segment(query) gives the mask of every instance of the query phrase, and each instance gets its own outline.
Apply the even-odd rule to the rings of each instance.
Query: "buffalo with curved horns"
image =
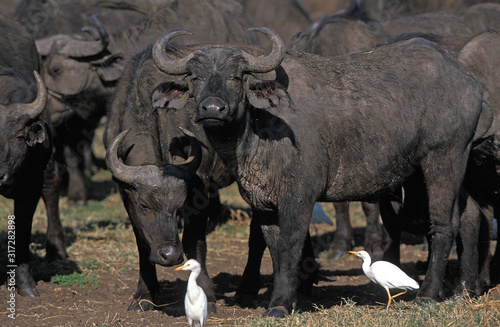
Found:
[[[107,165],[119,187],[123,202],[133,226],[139,253],[140,276],[138,286],[128,310],[142,311],[150,309],[160,290],[155,265],[171,266],[181,263],[184,257],[196,259],[202,266],[202,272],[198,278],[198,283],[204,290],[208,298],[210,311],[215,311],[215,287],[206,270],[206,236],[207,220],[218,217],[222,208],[217,191],[232,182],[223,163],[210,146],[201,128],[190,122],[193,118],[187,114],[190,110],[170,110],[173,104],[171,86],[176,81],[157,69],[152,59],[150,47],[133,58],[126,67],[111,104],[104,136],[104,144],[107,148]],[[182,243],[179,238],[179,218],[183,223]]]
[[[29,248],[33,216],[41,195],[45,203],[48,218],[46,256],[48,260],[67,257],[65,247],[64,234],[59,217],[59,209],[58,205],[59,195],[57,176],[51,158],[53,149],[52,132],[48,110],[46,109],[47,93],[44,83],[38,72],[40,68],[38,56],[33,38],[21,24],[0,15],[0,41],[3,45],[0,54],[0,131],[0,195],[14,200],[13,219],[9,220],[9,248],[15,247],[15,253],[9,252],[9,265],[15,266],[17,291],[24,296],[39,296],[35,281],[31,273],[29,264],[30,254]],[[14,241],[10,235],[15,235]]]
[[[302,246],[307,234],[310,217],[315,201],[352,201],[373,200],[408,181],[422,186],[426,196],[432,228],[432,257],[423,283],[417,296],[419,300],[439,299],[449,253],[467,205],[474,206],[462,186],[467,160],[481,112],[482,88],[449,54],[434,43],[419,38],[344,56],[328,58],[296,51],[287,53],[282,40],[275,32],[267,28],[251,28],[265,33],[273,44],[270,53],[230,44],[200,46],[192,50],[168,46],[171,38],[189,33],[185,31],[173,31],[160,38],[153,48],[153,57],[159,68],[168,74],[179,74],[176,92],[177,99],[194,99],[195,121],[202,126],[209,140],[239,185],[241,195],[251,205],[254,219],[258,219],[271,252],[274,270],[274,288],[266,316],[283,316],[295,306],[298,271]],[[477,233],[463,246],[469,250],[460,263],[477,267]],[[477,269],[469,269],[459,276],[466,286],[473,285],[477,278]]]

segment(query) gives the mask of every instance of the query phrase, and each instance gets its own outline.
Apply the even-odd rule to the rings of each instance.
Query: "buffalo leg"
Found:
[[[336,202],[333,203],[335,211],[336,226],[336,230],[332,241],[330,245],[330,250],[333,254],[332,259],[337,259],[344,255],[348,251],[353,249],[354,245],[354,239],[352,227],[350,222],[349,213],[349,202]]]
[[[379,200],[379,207],[384,226],[389,235],[390,241],[388,249],[384,253],[383,259],[400,267],[400,245],[402,229],[400,223],[400,219],[398,215],[402,206],[401,197],[393,194],[386,194]]]
[[[44,183],[42,191],[42,197],[46,207],[48,221],[47,228],[46,260],[50,261],[67,258],[65,242],[64,231],[60,220],[59,205],[59,181],[54,162],[50,160],[47,166],[45,173]]]
[[[305,296],[311,296],[313,284],[318,284],[318,278],[319,266],[316,261],[314,252],[311,240],[309,231],[308,230],[302,252],[302,256],[301,261],[299,267],[299,279],[298,294]]]
[[[364,245],[364,249],[372,255],[372,257],[378,254],[382,254],[384,249],[384,232],[383,227],[380,223],[379,218],[380,212],[378,203],[361,202],[362,208],[364,212],[366,219],[366,227]]]
[[[478,241],[481,226],[481,222],[484,218],[477,204],[471,197],[464,193],[461,197],[466,198],[461,200],[465,204],[465,209],[461,217],[460,226],[460,233],[457,239],[457,251],[459,255],[459,282],[455,290],[455,294],[461,296],[463,295],[464,291],[473,294],[480,295],[482,292],[482,286],[477,278],[478,272],[479,253],[478,251],[479,245]]]
[[[253,306],[253,302],[257,297],[260,286],[260,272],[262,256],[266,248],[266,243],[261,226],[260,218],[258,212],[252,212],[252,219],[250,224],[249,247],[247,262],[240,284],[236,292],[236,299],[239,304],[244,307],[249,307]]]
[[[139,255],[139,279],[137,289],[132,301],[128,308],[128,311],[132,311],[141,312],[149,310],[153,308],[152,302],[154,301],[158,291],[160,289],[157,277],[156,268],[154,264],[150,263],[149,258],[150,254],[150,250],[144,246],[140,240],[140,237],[134,228],[134,232],[136,235],[136,239]]]
[[[66,164],[67,168],[68,176],[68,202],[71,204],[81,205],[85,205],[87,200],[87,193],[85,181],[85,177],[81,168],[82,164],[82,158],[72,149],[66,145],[64,148],[64,160]]]
[[[299,270],[301,258],[303,254],[302,250],[308,233],[311,214],[314,205],[314,201],[307,202],[288,199],[281,202],[279,209],[279,236],[277,240],[277,249],[275,257],[271,254],[273,258],[274,276],[274,285],[271,299],[268,310],[264,314],[265,316],[278,317],[282,317],[292,310],[293,305],[296,301],[296,293],[298,285]]]
[[[14,198],[14,206],[16,241],[16,281],[18,293],[25,296],[35,297],[40,295],[36,287],[36,283],[31,273],[29,262],[30,254],[29,247],[31,236],[33,217],[38,202],[41,194],[41,184],[39,187],[35,186],[34,190],[18,198]]]
[[[432,236],[431,253],[431,257],[424,281],[417,295],[417,302],[440,299],[442,290],[442,282],[445,276],[446,267],[453,242],[457,235],[460,221],[460,214],[464,208],[460,200],[461,188],[462,181],[465,171],[467,160],[461,156],[462,151],[450,152],[454,149],[450,149],[445,157],[438,151],[429,153],[421,163],[422,170],[426,186],[429,201],[430,233]],[[475,272],[477,275],[477,262]]]

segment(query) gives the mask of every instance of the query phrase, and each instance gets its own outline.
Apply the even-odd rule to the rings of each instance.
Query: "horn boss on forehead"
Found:
[[[243,69],[248,72],[252,72],[263,73],[271,71],[275,69],[280,65],[284,58],[286,50],[285,46],[279,35],[272,29],[265,27],[253,27],[247,30],[250,31],[257,31],[266,35],[270,40],[272,44],[272,49],[268,55],[264,56],[256,56],[243,52],[243,56],[248,64]],[[189,35],[193,33],[185,30],[175,30],[165,34],[160,38],[159,38],[153,47],[152,53],[155,64],[157,65],[159,69],[168,74],[177,75],[188,73],[186,65],[193,57],[193,53],[190,53],[187,57],[176,59],[172,59],[168,57],[165,50],[168,44],[172,39],[181,35]]]

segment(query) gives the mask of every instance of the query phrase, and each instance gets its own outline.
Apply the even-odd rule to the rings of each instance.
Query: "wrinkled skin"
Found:
[[[485,106],[490,109],[491,125],[483,137],[484,141],[473,149],[469,163],[466,178],[466,186],[469,193],[476,199],[483,210],[488,215],[490,225],[494,216],[497,220],[500,216],[499,200],[500,188],[500,74],[497,69],[490,68],[500,65],[500,59],[497,54],[500,49],[500,34],[496,32],[486,32],[478,35],[465,45],[458,55],[459,62],[470,72],[474,75],[483,87]],[[500,249],[498,243],[491,264],[491,278],[494,283],[500,281]]]
[[[127,167],[136,167],[155,170],[160,168],[147,168],[149,164],[154,167],[163,167],[163,177],[159,178],[154,174],[148,173],[139,179],[129,181],[118,175],[114,169],[110,168],[119,187],[123,202],[133,226],[140,258],[140,273],[138,285],[129,310],[141,311],[153,308],[145,300],[154,301],[159,289],[155,265],[167,267],[182,263],[185,254],[188,259],[196,259],[202,266],[202,272],[197,281],[208,297],[210,313],[215,311],[215,287],[206,270],[206,228],[208,219],[214,219],[221,214],[222,208],[219,201],[218,189],[233,182],[221,161],[210,146],[201,128],[192,124],[187,110],[172,110],[170,86],[177,78],[165,74],[158,70],[151,59],[151,50],[149,49],[131,60],[118,86],[109,114],[103,142],[110,152],[110,145],[117,135],[126,130],[130,130],[120,143],[116,153],[111,153]],[[202,146],[202,158],[198,168],[187,175],[181,174],[182,170],[172,163],[184,160],[193,154],[193,146],[179,129],[180,125],[194,133]],[[178,235],[179,218],[184,223],[182,243]]]
[[[311,22],[311,18],[301,2],[296,0],[276,0],[272,1],[262,0],[241,0],[245,9],[245,12],[255,26],[266,26],[274,29],[281,37],[286,42],[291,41],[296,34],[306,31]]]
[[[305,51],[325,56],[333,56],[346,54],[358,51],[369,50],[379,45],[393,43],[398,40],[408,39],[414,37],[425,37],[441,45],[455,53],[468,41],[474,36],[472,30],[456,16],[442,12],[437,12],[411,16],[393,17],[385,17],[379,20],[371,19],[367,20],[349,19],[339,16],[333,16],[320,19],[311,28],[304,47]]]
[[[146,14],[156,9],[158,0],[144,0],[136,1],[128,6],[118,4],[114,7],[90,0],[53,0],[49,1],[27,0],[20,0],[12,17],[12,18],[21,23],[28,29],[35,39],[38,39],[59,33],[79,33],[82,27],[90,24],[90,16],[97,13],[105,23],[117,29],[123,28],[132,23],[138,22]]]
[[[500,30],[500,3],[482,3],[471,6],[461,11],[458,16],[472,29],[475,35],[491,30],[496,31]]]
[[[56,35],[37,40],[37,47],[43,59],[44,77],[52,98],[52,118],[54,122],[56,138],[57,159],[66,165],[59,168],[69,173],[68,198],[71,203],[85,204],[87,200],[86,186],[88,178],[84,173],[94,169],[88,155],[94,131],[109,105],[109,101],[126,64],[131,57],[153,42],[167,30],[175,28],[187,28],[197,33],[198,41],[207,40],[225,40],[229,42],[242,42],[258,44],[257,38],[243,31],[251,25],[239,5],[229,0],[206,1],[192,0],[171,0],[158,7],[158,1],[151,2],[157,8],[134,25],[131,20],[124,28],[118,28],[118,23],[101,19],[109,31],[109,35],[105,36],[100,32],[98,26],[87,26],[87,31],[74,36],[69,33]],[[88,42],[102,41],[103,45],[94,52],[82,54],[68,53],[66,49],[88,48]],[[110,42],[103,42],[107,37]]]
[[[0,15],[0,41],[5,45],[0,54],[0,127],[2,131],[0,138],[0,194],[14,200],[15,245],[15,256],[16,274],[16,287],[21,296],[40,296],[29,266],[31,230],[33,215],[41,195],[45,203],[48,217],[46,256],[48,260],[67,257],[62,226],[59,218],[58,201],[59,197],[57,176],[54,165],[50,159],[52,152],[52,132],[48,113],[45,107],[47,94],[43,82],[39,76],[35,79],[33,75],[39,68],[38,57],[33,39],[20,24],[19,24]],[[16,35],[16,40],[9,39],[9,35]]]
[[[270,55],[253,57],[237,46],[206,47],[182,56],[178,61],[156,52],[155,61],[163,71],[181,74],[190,88],[177,91],[189,94],[196,102],[196,121],[202,125],[210,141],[238,183],[242,197],[252,206],[252,210],[264,212],[263,229],[279,228],[277,240],[265,236],[273,258],[274,274],[274,288],[266,316],[281,317],[294,307],[298,282],[298,266],[313,206],[316,201],[356,201],[376,198],[402,184],[418,170],[422,171],[423,179],[417,179],[428,195],[432,241],[431,261],[418,295],[419,300],[439,299],[448,257],[469,197],[462,187],[462,181],[475,130],[481,111],[482,91],[476,81],[447,53],[433,43],[422,39],[415,39],[371,51],[338,58],[327,58],[294,51],[283,59],[284,44],[273,34],[273,50]],[[461,278],[470,289],[477,279],[477,235],[471,233],[469,253],[462,260],[473,268]],[[171,36],[167,35],[156,44],[161,48]],[[273,72],[266,79],[255,73]]]

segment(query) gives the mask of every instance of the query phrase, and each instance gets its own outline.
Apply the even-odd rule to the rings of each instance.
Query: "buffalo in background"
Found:
[[[257,1],[207,0],[165,1],[147,0],[131,3],[122,2],[77,0],[73,1],[36,1],[22,0],[15,13],[12,8],[6,8],[19,20],[40,37],[45,37],[37,41],[37,47],[43,55],[43,67],[34,69],[40,71],[47,85],[49,95],[46,106],[50,111],[53,128],[47,128],[47,135],[53,134],[53,141],[56,147],[56,158],[59,163],[60,172],[67,171],[70,175],[70,184],[68,188],[68,198],[71,202],[83,204],[87,198],[85,186],[87,177],[91,174],[94,159],[90,147],[95,129],[111,105],[112,94],[117,92],[114,98],[115,107],[120,103],[117,99],[128,91],[127,87],[139,80],[142,64],[147,61],[155,76],[176,76],[177,80],[167,87],[157,88],[162,83],[140,84],[137,89],[136,99],[147,99],[143,106],[153,113],[153,130],[148,130],[150,123],[142,126],[144,133],[137,137],[134,131],[135,125],[122,120],[113,133],[113,138],[118,136],[118,131],[131,130],[126,136],[121,136],[113,143],[110,135],[105,144],[114,144],[110,158],[115,158],[113,169],[117,167],[128,167],[137,160],[139,166],[150,165],[162,168],[171,165],[177,165],[180,157],[184,164],[196,162],[192,154],[196,152],[197,144],[192,137],[184,134],[174,125],[180,125],[193,120],[192,113],[197,111],[213,113],[220,110],[220,102],[213,100],[207,100],[208,105],[204,107],[200,103],[192,104],[194,98],[186,98],[186,94],[193,96],[193,90],[205,82],[199,75],[188,77],[181,75],[160,72],[151,64],[149,54],[141,53],[128,73],[128,77],[122,84],[122,89],[117,91],[117,86],[128,62],[136,53],[142,50],[168,30],[184,28],[195,32],[188,42],[221,42],[256,44],[261,43],[253,33],[241,33],[245,28],[252,25],[266,25],[280,29],[278,33],[286,43],[296,31],[311,32],[306,50],[323,55],[343,55],[336,59],[317,60],[315,56],[311,56],[295,50],[298,46],[296,41],[289,47],[289,53],[283,63],[266,73],[258,72],[238,71],[238,77],[229,77],[228,82],[214,78],[211,83],[217,86],[241,82],[242,87],[237,92],[244,90],[250,106],[248,123],[254,127],[252,137],[258,136],[266,144],[280,145],[286,139],[292,140],[290,148],[305,153],[297,156],[302,158],[311,153],[298,146],[295,138],[295,131],[304,129],[293,125],[292,134],[286,129],[289,125],[288,119],[296,110],[297,103],[301,104],[299,111],[307,105],[300,102],[308,100],[320,102],[322,106],[330,101],[336,105],[339,103],[327,97],[311,100],[311,95],[306,92],[298,91],[299,87],[294,85],[305,82],[301,72],[295,75],[298,66],[291,65],[288,61],[310,61],[316,63],[309,70],[319,72],[317,76],[322,76],[326,64],[363,56],[359,54],[343,56],[354,51],[364,50],[369,53],[383,50],[373,50],[375,46],[394,43],[418,37],[426,38],[438,44],[451,54],[456,56],[461,64],[481,85],[484,96],[481,117],[467,164],[464,181],[466,192],[460,194],[458,204],[462,214],[460,234],[454,226],[449,230],[458,235],[457,244],[460,252],[461,279],[466,280],[466,288],[478,292],[480,287],[472,283],[472,277],[478,269],[484,275],[484,267],[476,269],[477,265],[472,257],[478,256],[480,261],[489,255],[485,249],[489,244],[489,237],[484,237],[479,240],[479,251],[476,238],[479,230],[485,227],[477,222],[486,216],[490,224],[498,211],[498,173],[500,165],[498,139],[498,119],[497,100],[495,96],[498,92],[496,70],[488,68],[499,66],[494,60],[496,51],[495,38],[497,33],[491,32],[473,37],[486,29],[498,28],[496,16],[499,11],[497,3],[479,4],[474,0],[452,1],[407,0],[395,1],[364,0],[348,2],[344,1],[303,0],[275,1],[266,4],[267,9],[281,5],[282,9],[267,10],[265,15],[261,12]],[[156,263],[169,265],[182,257],[183,250],[189,258],[194,256],[204,261],[203,245],[206,216],[212,216],[212,212],[220,212],[220,203],[216,192],[207,192],[206,187],[207,183],[200,183],[205,193],[203,197],[210,197],[210,208],[206,207],[207,212],[201,214],[200,224],[189,226],[183,237],[183,247],[175,236],[177,228],[173,222],[175,214],[170,215],[167,223],[169,227],[163,230],[168,240],[168,244],[150,243],[146,240],[158,231],[152,230],[141,233],[141,228],[135,228],[141,258],[141,277],[136,294],[130,308],[138,311],[151,308],[140,299],[153,299],[158,281],[150,268]],[[281,232],[275,225],[276,215],[282,208],[278,200],[259,202],[262,198],[257,190],[261,185],[251,176],[262,172],[235,170],[227,152],[224,160],[232,170],[231,178],[235,178],[238,182],[243,196],[253,205],[252,209],[256,214],[250,226],[251,232],[249,258],[237,296],[244,299],[247,295],[253,296],[258,289],[258,274],[262,252],[267,245],[270,247],[274,262],[278,262],[280,244],[276,240]],[[402,184],[405,189],[405,202],[398,194],[402,183],[397,183],[383,196],[385,216],[390,215],[399,223],[413,214],[408,214],[413,210],[421,213],[420,219],[414,219],[418,224],[424,217],[423,232],[429,232],[428,223],[436,221],[429,203],[434,200],[419,194],[427,191],[423,185],[423,173],[419,168],[410,176]],[[149,216],[154,212],[167,212],[182,211],[192,207],[193,196],[199,188],[192,186],[194,175],[190,174],[190,178],[179,178],[179,182],[166,188],[173,189],[178,186],[182,190],[187,184],[190,191],[184,198],[185,193],[180,191],[168,201],[163,201],[161,206],[140,206],[146,204],[132,201],[138,188],[141,188],[140,194],[156,199],[162,197],[155,196],[156,192],[143,188],[151,182],[144,181],[129,183],[116,177],[124,175],[116,174],[115,178],[122,187],[122,195],[132,221],[140,221],[142,216],[138,212],[145,208],[149,209]],[[44,200],[46,200],[49,219],[47,251],[48,258],[65,257],[64,242],[57,211],[56,201],[58,184],[56,171],[52,161],[48,161],[43,191]],[[22,74],[12,73],[13,66],[17,69],[25,64],[24,56],[17,56],[22,62],[16,61],[8,51],[3,51],[1,55],[6,55],[2,64],[2,84],[8,85],[2,95],[9,94],[13,79],[22,84],[17,90],[26,90],[24,96],[9,96],[2,104],[10,106],[17,102],[26,103],[36,98],[34,94],[41,90],[38,85],[35,89],[32,71],[27,71]],[[349,217],[342,214],[347,208],[347,202],[336,204],[337,228],[331,249],[344,248],[349,249],[352,245]],[[203,52],[204,46],[185,47],[176,45],[184,43],[185,38],[177,38],[175,47],[170,42],[167,48],[169,59],[186,56],[191,59],[190,54]],[[218,130],[210,125],[225,114],[221,114],[217,119],[201,119],[205,129],[196,124],[187,124],[188,129],[194,132],[196,138],[201,139],[202,152],[213,145],[205,138],[205,130]],[[328,75],[329,83],[332,76],[345,74],[345,79],[341,81],[346,84],[353,99],[364,105],[362,98],[374,96],[354,88],[346,81],[354,76],[345,67]],[[378,208],[374,204],[372,214],[367,219],[367,234],[365,238],[365,248],[376,248],[378,241],[371,240],[370,235],[382,235],[380,228],[376,233],[368,233],[372,220],[381,227],[378,221]],[[178,115],[183,102],[188,101],[191,112],[189,118],[183,118],[181,124],[175,120],[158,118],[168,111],[168,117]],[[28,268],[18,280],[29,280],[22,287],[21,293],[29,295],[38,295]],[[426,278],[434,280],[429,292],[421,291],[418,297],[442,297],[442,291],[436,296],[436,285],[441,266],[438,266],[438,273]],[[282,301],[281,295],[288,299],[289,285],[285,281],[286,286],[283,291],[275,291],[272,304],[283,303],[290,309],[288,300]],[[285,110],[286,116],[279,116],[281,120],[275,120],[274,109],[286,107],[286,103],[294,104],[291,113]],[[499,251],[497,251],[491,266],[492,279],[498,280]],[[237,48],[253,55],[261,55],[263,50],[245,46],[238,46]],[[144,158],[137,159],[138,148],[131,145],[132,140],[143,146],[140,149],[148,153]],[[433,240],[435,234],[441,235],[443,229],[433,224],[429,240]],[[205,88],[208,93],[213,92],[213,98],[225,99],[218,91],[214,91],[217,87]],[[205,272],[205,284],[208,295],[213,289],[213,285]],[[225,152],[227,144],[219,140],[217,147],[219,152]],[[325,13],[337,15],[324,16],[307,28],[307,23]],[[281,315],[284,311],[271,308],[267,313],[271,315]],[[158,125],[174,133],[167,136],[161,134]],[[310,249],[302,250],[303,259],[312,256]],[[487,114],[492,124],[487,133],[481,134],[487,126]],[[376,81],[393,79],[392,75],[388,73]],[[193,239],[198,239],[201,243],[197,246],[193,246]],[[350,176],[353,181],[360,181],[362,177]],[[268,158],[262,162],[264,167],[272,160]],[[23,182],[18,178],[16,183],[20,189]],[[443,254],[430,253],[429,257],[442,256]],[[443,93],[452,92],[447,87],[443,87]],[[344,240],[344,246],[337,246],[339,240]],[[424,60],[419,57],[414,60],[420,64]],[[209,156],[219,158],[216,153],[210,152]],[[285,175],[284,182],[294,180]],[[298,169],[301,173],[294,172],[298,178],[302,175],[302,170]],[[271,126],[261,122],[270,119]],[[8,174],[2,173],[1,177],[7,180]],[[269,130],[279,126],[278,132]],[[288,73],[288,69],[293,66],[293,73]],[[487,276],[481,277],[481,281],[488,280]],[[379,198],[377,193],[370,201]],[[426,43],[422,40],[416,41],[412,43]],[[393,239],[394,244],[399,243],[399,239]],[[266,15],[273,11],[278,11],[273,15]],[[430,244],[430,248],[436,248],[436,244]],[[298,258],[292,256],[289,263]],[[45,141],[34,147],[40,148]],[[129,145],[130,152],[123,150]],[[250,17],[248,20],[244,15],[244,11]],[[2,140],[2,145],[11,143]],[[390,100],[397,99],[391,94]],[[246,150],[255,149],[250,145]],[[298,265],[302,268],[305,260]],[[420,85],[414,89],[421,91]],[[35,119],[41,119],[42,115],[38,115]],[[284,189],[292,189],[286,184]],[[364,200],[364,196],[354,198]],[[387,226],[393,224],[385,220]],[[444,235],[447,243],[449,235]],[[24,32],[18,35],[23,39]],[[442,9],[447,12],[436,13]],[[32,150],[33,146],[29,145],[28,150]],[[395,167],[401,162],[396,160]],[[341,98],[343,102],[348,102],[345,98]],[[99,13],[99,20],[94,14]],[[263,44],[268,44],[265,37]],[[353,66],[350,61],[346,66]],[[38,176],[32,181],[39,181]],[[2,195],[9,193],[2,190]],[[186,204],[183,199],[190,199]],[[207,169],[202,163],[200,167]],[[467,196],[468,192],[474,200]],[[429,267],[429,271],[433,271],[433,267]],[[452,224],[457,223],[456,217]],[[45,161],[43,154],[41,162]],[[469,236],[463,239],[459,236]],[[449,196],[457,195],[452,192]],[[389,193],[391,197],[384,197]],[[312,181],[320,179],[316,177]],[[491,226],[487,229],[491,232]],[[269,184],[274,185],[272,180]]]
[[[129,24],[115,29],[115,20],[109,20],[108,24],[100,19],[92,18],[93,26],[86,28],[86,32],[75,35],[68,33],[51,35],[36,41],[37,47],[43,59],[44,79],[51,96],[50,100],[56,128],[56,147],[59,151],[59,162],[65,162],[69,174],[68,199],[73,203],[84,204],[87,199],[85,168],[90,175],[92,158],[90,148],[95,129],[105,114],[117,82],[130,58],[153,42],[167,30],[178,28],[188,28],[198,33],[199,40],[208,40],[223,39],[227,41],[257,43],[257,38],[242,33],[250,24],[240,5],[230,0],[185,0],[181,1],[167,1],[135,24]],[[120,15],[125,15],[128,11],[120,10]]]
[[[66,258],[64,234],[59,217],[59,195],[57,175],[51,158],[53,150],[51,122],[46,108],[47,92],[43,81],[39,75],[40,67],[39,58],[33,38],[22,25],[4,16],[0,16],[0,40],[3,46],[0,52],[0,128],[2,132],[0,138],[0,194],[14,200],[14,213],[15,255],[9,263],[16,266],[16,287],[21,296],[39,296],[29,265],[30,252],[29,248],[33,215],[41,195],[45,203],[48,219],[47,236],[47,259]]]

